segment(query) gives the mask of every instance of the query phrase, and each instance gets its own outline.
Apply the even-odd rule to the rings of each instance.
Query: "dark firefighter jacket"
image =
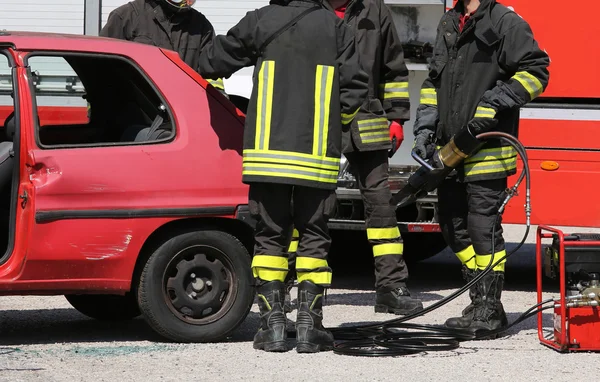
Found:
[[[259,182],[281,183],[335,190],[340,166],[342,127],[350,124],[367,94],[367,74],[360,70],[359,58],[352,32],[343,22],[316,2],[293,0],[287,6],[269,5],[249,13],[224,36],[217,36],[202,52],[199,66],[201,74],[206,78],[228,77],[240,68],[254,65],[253,88],[249,103],[244,134],[243,179],[244,183]],[[275,33],[307,9],[316,6],[320,7],[277,36],[260,54],[259,48]]]
[[[410,119],[410,109],[408,83],[409,72],[405,63],[401,42],[399,38],[389,10],[382,0],[352,0],[347,6],[344,19],[354,30],[358,49],[362,66],[369,76],[369,96],[351,127],[351,137],[358,151],[366,151],[386,149],[391,149],[388,121],[396,120],[402,123]],[[344,152],[353,151],[349,132],[344,137]],[[324,0],[325,7],[334,12],[330,4]]]
[[[482,0],[478,9],[467,21],[462,32],[459,32],[459,17],[463,9],[462,2],[458,2],[456,7],[445,14],[440,21],[428,78],[424,81],[414,129],[415,136],[424,129],[434,133],[439,146],[448,143],[452,136],[473,118],[496,118],[498,122],[496,130],[517,136],[520,107],[538,97],[547,87],[549,79],[549,57],[539,47],[527,22],[514,12],[493,0]],[[460,178],[466,181],[501,178],[515,173],[517,157],[514,149],[497,140],[492,140],[474,155],[466,159],[457,172]]]
[[[199,55],[202,49],[215,35],[213,26],[205,16],[194,9],[169,15],[156,0],[135,0],[119,7],[110,13],[106,24],[100,32],[100,36],[120,39],[152,45],[178,52],[181,59],[193,69],[197,71]],[[222,78],[209,82],[216,88],[220,90],[224,89]]]

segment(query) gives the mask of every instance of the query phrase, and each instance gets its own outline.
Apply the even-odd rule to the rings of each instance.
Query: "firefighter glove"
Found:
[[[425,130],[416,135],[413,147],[413,149],[417,155],[426,160],[434,156],[435,149],[435,145],[432,141],[432,133]]]
[[[495,119],[496,111],[494,108],[488,106],[483,104],[479,104],[476,110],[474,117],[469,121],[468,126],[471,132],[475,135],[491,131],[495,129],[498,123],[498,119]]]
[[[401,145],[404,139],[403,126],[399,121],[392,121],[389,128],[390,138],[392,142],[392,147],[389,153],[390,159],[394,155]]]

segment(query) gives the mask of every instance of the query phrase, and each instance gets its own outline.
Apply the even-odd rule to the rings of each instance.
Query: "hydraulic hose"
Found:
[[[335,340],[333,352],[337,354],[359,356],[369,356],[374,357],[407,355],[427,351],[445,351],[459,348],[459,342],[485,338],[502,333],[519,323],[537,314],[539,310],[544,310],[552,307],[542,307],[553,300],[547,300],[530,308],[512,323],[497,330],[476,332],[431,325],[411,324],[406,322],[427,314],[445,305],[460,296],[489,273],[496,266],[520,249],[527,239],[530,229],[530,217],[531,213],[530,198],[530,172],[526,150],[520,142],[513,136],[502,132],[486,132],[476,136],[477,140],[498,139],[506,142],[516,150],[523,163],[523,168],[514,186],[506,190],[506,196],[499,208],[492,229],[491,242],[492,256],[486,268],[464,286],[448,296],[416,313],[402,317],[374,324],[366,324],[334,328],[329,329],[334,336]],[[516,193],[524,178],[526,182],[526,201],[525,205],[526,221],[525,233],[520,243],[504,256],[494,262],[495,246],[495,233],[497,224],[508,202]],[[410,332],[401,329],[420,330],[417,332]]]

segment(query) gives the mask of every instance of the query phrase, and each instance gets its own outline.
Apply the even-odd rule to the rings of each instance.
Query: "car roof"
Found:
[[[0,33],[0,46],[10,45],[19,50],[58,51],[66,51],[121,54],[128,56],[149,53],[160,53],[160,48],[154,46],[111,38],[83,35],[41,32],[13,31],[2,30]]]

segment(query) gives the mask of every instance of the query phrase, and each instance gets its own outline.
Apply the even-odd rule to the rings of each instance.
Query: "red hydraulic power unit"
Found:
[[[541,343],[561,352],[590,351],[600,351],[600,234],[570,234],[566,235],[560,230],[545,226],[539,226],[537,230],[536,251],[537,273],[537,296],[538,304],[542,303],[542,283],[543,273],[548,277],[560,281],[560,298],[554,301],[554,327],[551,333],[545,335],[543,326],[542,311],[538,311],[538,335]],[[542,239],[552,239],[552,244],[544,247],[544,256],[542,256]]]

